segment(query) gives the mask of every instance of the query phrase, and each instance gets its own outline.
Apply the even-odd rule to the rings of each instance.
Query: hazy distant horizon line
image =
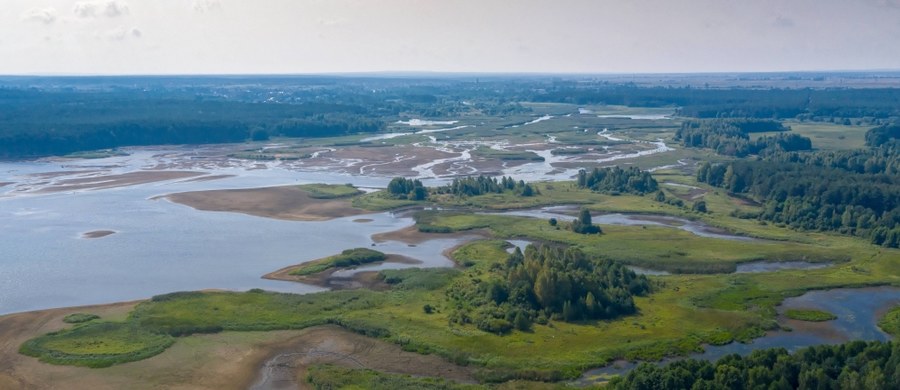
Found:
[[[776,74],[807,74],[896,73],[900,74],[900,68],[892,68],[880,69],[798,70],[735,71],[662,72],[536,72],[514,71],[507,72],[501,71],[366,71],[344,72],[312,72],[282,73],[8,73],[0,73],[0,78],[20,78],[37,77],[41,78],[70,77],[78,78],[105,77],[319,77],[323,76],[338,77],[405,77],[428,76],[523,76],[537,77],[542,76],[620,76],[624,77],[635,76],[653,76],[657,75],[674,76],[715,75],[753,75]]]

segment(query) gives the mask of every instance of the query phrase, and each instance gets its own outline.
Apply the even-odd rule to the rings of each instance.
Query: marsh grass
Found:
[[[900,306],[895,306],[890,310],[879,320],[878,325],[884,332],[889,334],[895,337],[900,337]]]
[[[784,313],[787,318],[803,321],[814,322],[821,322],[833,320],[837,318],[837,316],[831,313],[822,310],[802,309],[789,309]]]
[[[298,187],[308,192],[310,197],[316,199],[335,199],[351,197],[365,193],[350,185],[314,184],[299,185]]]

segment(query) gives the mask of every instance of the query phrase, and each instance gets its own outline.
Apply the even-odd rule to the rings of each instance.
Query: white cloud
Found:
[[[136,27],[130,28],[130,29],[123,26],[120,26],[111,30],[99,32],[95,34],[97,38],[105,39],[112,41],[123,41],[129,39],[137,39],[141,38],[143,34],[141,30]]]
[[[101,16],[101,15],[113,18],[128,14],[130,10],[128,4],[123,1],[113,0],[111,1],[87,1],[77,2],[74,7],[73,10],[76,16],[83,18],[89,18]]]
[[[21,17],[24,21],[38,22],[46,24],[51,24],[56,21],[57,17],[57,12],[55,8],[49,7],[47,8],[36,8],[30,9],[24,12]]]
[[[195,12],[204,13],[213,11],[217,11],[222,9],[222,5],[220,0],[194,0],[192,4],[192,8]]]

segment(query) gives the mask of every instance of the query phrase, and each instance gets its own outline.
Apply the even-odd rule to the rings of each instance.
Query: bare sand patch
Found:
[[[220,175],[211,175],[185,180],[182,182],[203,182],[216,180],[233,177],[237,175],[226,174],[222,174]]]
[[[296,186],[282,186],[261,188],[243,189],[199,191],[171,194],[164,197],[174,202],[186,205],[199,210],[234,212],[263,217],[286,220],[305,221],[320,221],[343,217],[366,214],[372,212],[353,207],[350,201],[345,199],[317,199],[310,197],[308,192]]]
[[[374,221],[373,219],[367,218],[358,218],[360,219],[355,219],[351,222],[360,223],[369,223]]]
[[[292,275],[291,273],[303,266],[305,263],[286,267],[263,276],[264,279],[299,282],[334,289],[351,289],[366,288],[374,290],[384,290],[390,288],[388,285],[376,277],[378,272],[370,271],[359,272],[350,277],[337,277],[332,274],[347,268],[333,268],[311,275]],[[391,254],[387,256],[385,261],[379,262],[368,263],[363,266],[369,266],[384,263],[411,264],[421,264],[421,261],[401,255]]]
[[[164,181],[179,179],[203,175],[201,172],[183,171],[136,171],[122,174],[69,179],[61,180],[50,186],[42,188],[37,192],[44,193],[48,193],[78,190],[87,190],[104,189],[129,186]]]
[[[82,234],[82,238],[91,239],[95,239],[105,237],[116,233],[115,231],[107,230],[98,230],[94,231],[86,232]]]

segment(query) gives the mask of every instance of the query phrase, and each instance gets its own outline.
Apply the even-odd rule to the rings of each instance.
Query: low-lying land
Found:
[[[283,186],[276,187],[187,192],[167,195],[166,198],[174,202],[186,205],[199,210],[236,212],[256,216],[288,220],[305,221],[318,221],[365,214],[370,212],[353,206],[343,198],[357,194],[355,188],[351,195],[348,190],[325,187]]]
[[[500,382],[518,379],[554,381],[577,377],[585,369],[619,359],[653,360],[700,351],[704,345],[748,341],[778,327],[775,307],[787,297],[812,289],[900,284],[899,251],[874,247],[856,238],[827,233],[803,232],[758,224],[728,215],[735,208],[753,208],[715,190],[703,195],[709,207],[705,214],[658,201],[651,196],[598,194],[563,183],[539,183],[537,195],[526,199],[510,193],[431,200],[442,206],[462,204],[483,209],[518,206],[523,198],[531,205],[544,205],[577,199],[592,210],[662,214],[692,218],[736,234],[766,238],[758,241],[738,241],[704,237],[668,226],[634,226],[602,225],[603,234],[584,235],[573,232],[562,219],[554,227],[546,219],[455,211],[428,211],[416,213],[417,227],[374,238],[413,242],[452,235],[479,235],[485,238],[520,239],[557,247],[580,248],[591,261],[624,263],[676,272],[666,276],[650,276],[650,293],[632,297],[636,312],[620,318],[582,319],[564,310],[542,318],[533,317],[521,330],[503,328],[504,336],[485,330],[502,323],[502,316],[489,326],[465,320],[451,291],[477,291],[497,283],[498,270],[509,269],[508,244],[497,240],[475,240],[454,249],[451,256],[463,269],[414,269],[362,274],[364,281],[350,287],[374,287],[305,295],[280,294],[257,291],[242,293],[218,292],[175,293],[157,297],[139,306],[120,323],[104,318],[98,325],[134,330],[131,334],[146,342],[175,341],[170,350],[200,334],[301,329],[330,324],[392,343],[407,351],[437,355],[471,370],[477,381]],[[92,352],[87,346],[113,343],[117,333],[97,334],[90,324],[38,338],[41,358],[57,352]],[[722,275],[711,273],[732,272],[737,264],[750,261],[796,260],[833,262],[828,268]],[[286,268],[270,275],[282,278],[327,278],[336,270],[332,260]],[[701,184],[673,174],[667,180],[703,188]],[[289,193],[310,199],[305,190],[291,188]],[[338,200],[344,202],[372,196],[366,194]],[[525,321],[508,316],[509,325]],[[470,314],[476,317],[486,315],[476,308]],[[419,206],[428,202],[408,201]],[[579,303],[581,308],[596,307]]]

